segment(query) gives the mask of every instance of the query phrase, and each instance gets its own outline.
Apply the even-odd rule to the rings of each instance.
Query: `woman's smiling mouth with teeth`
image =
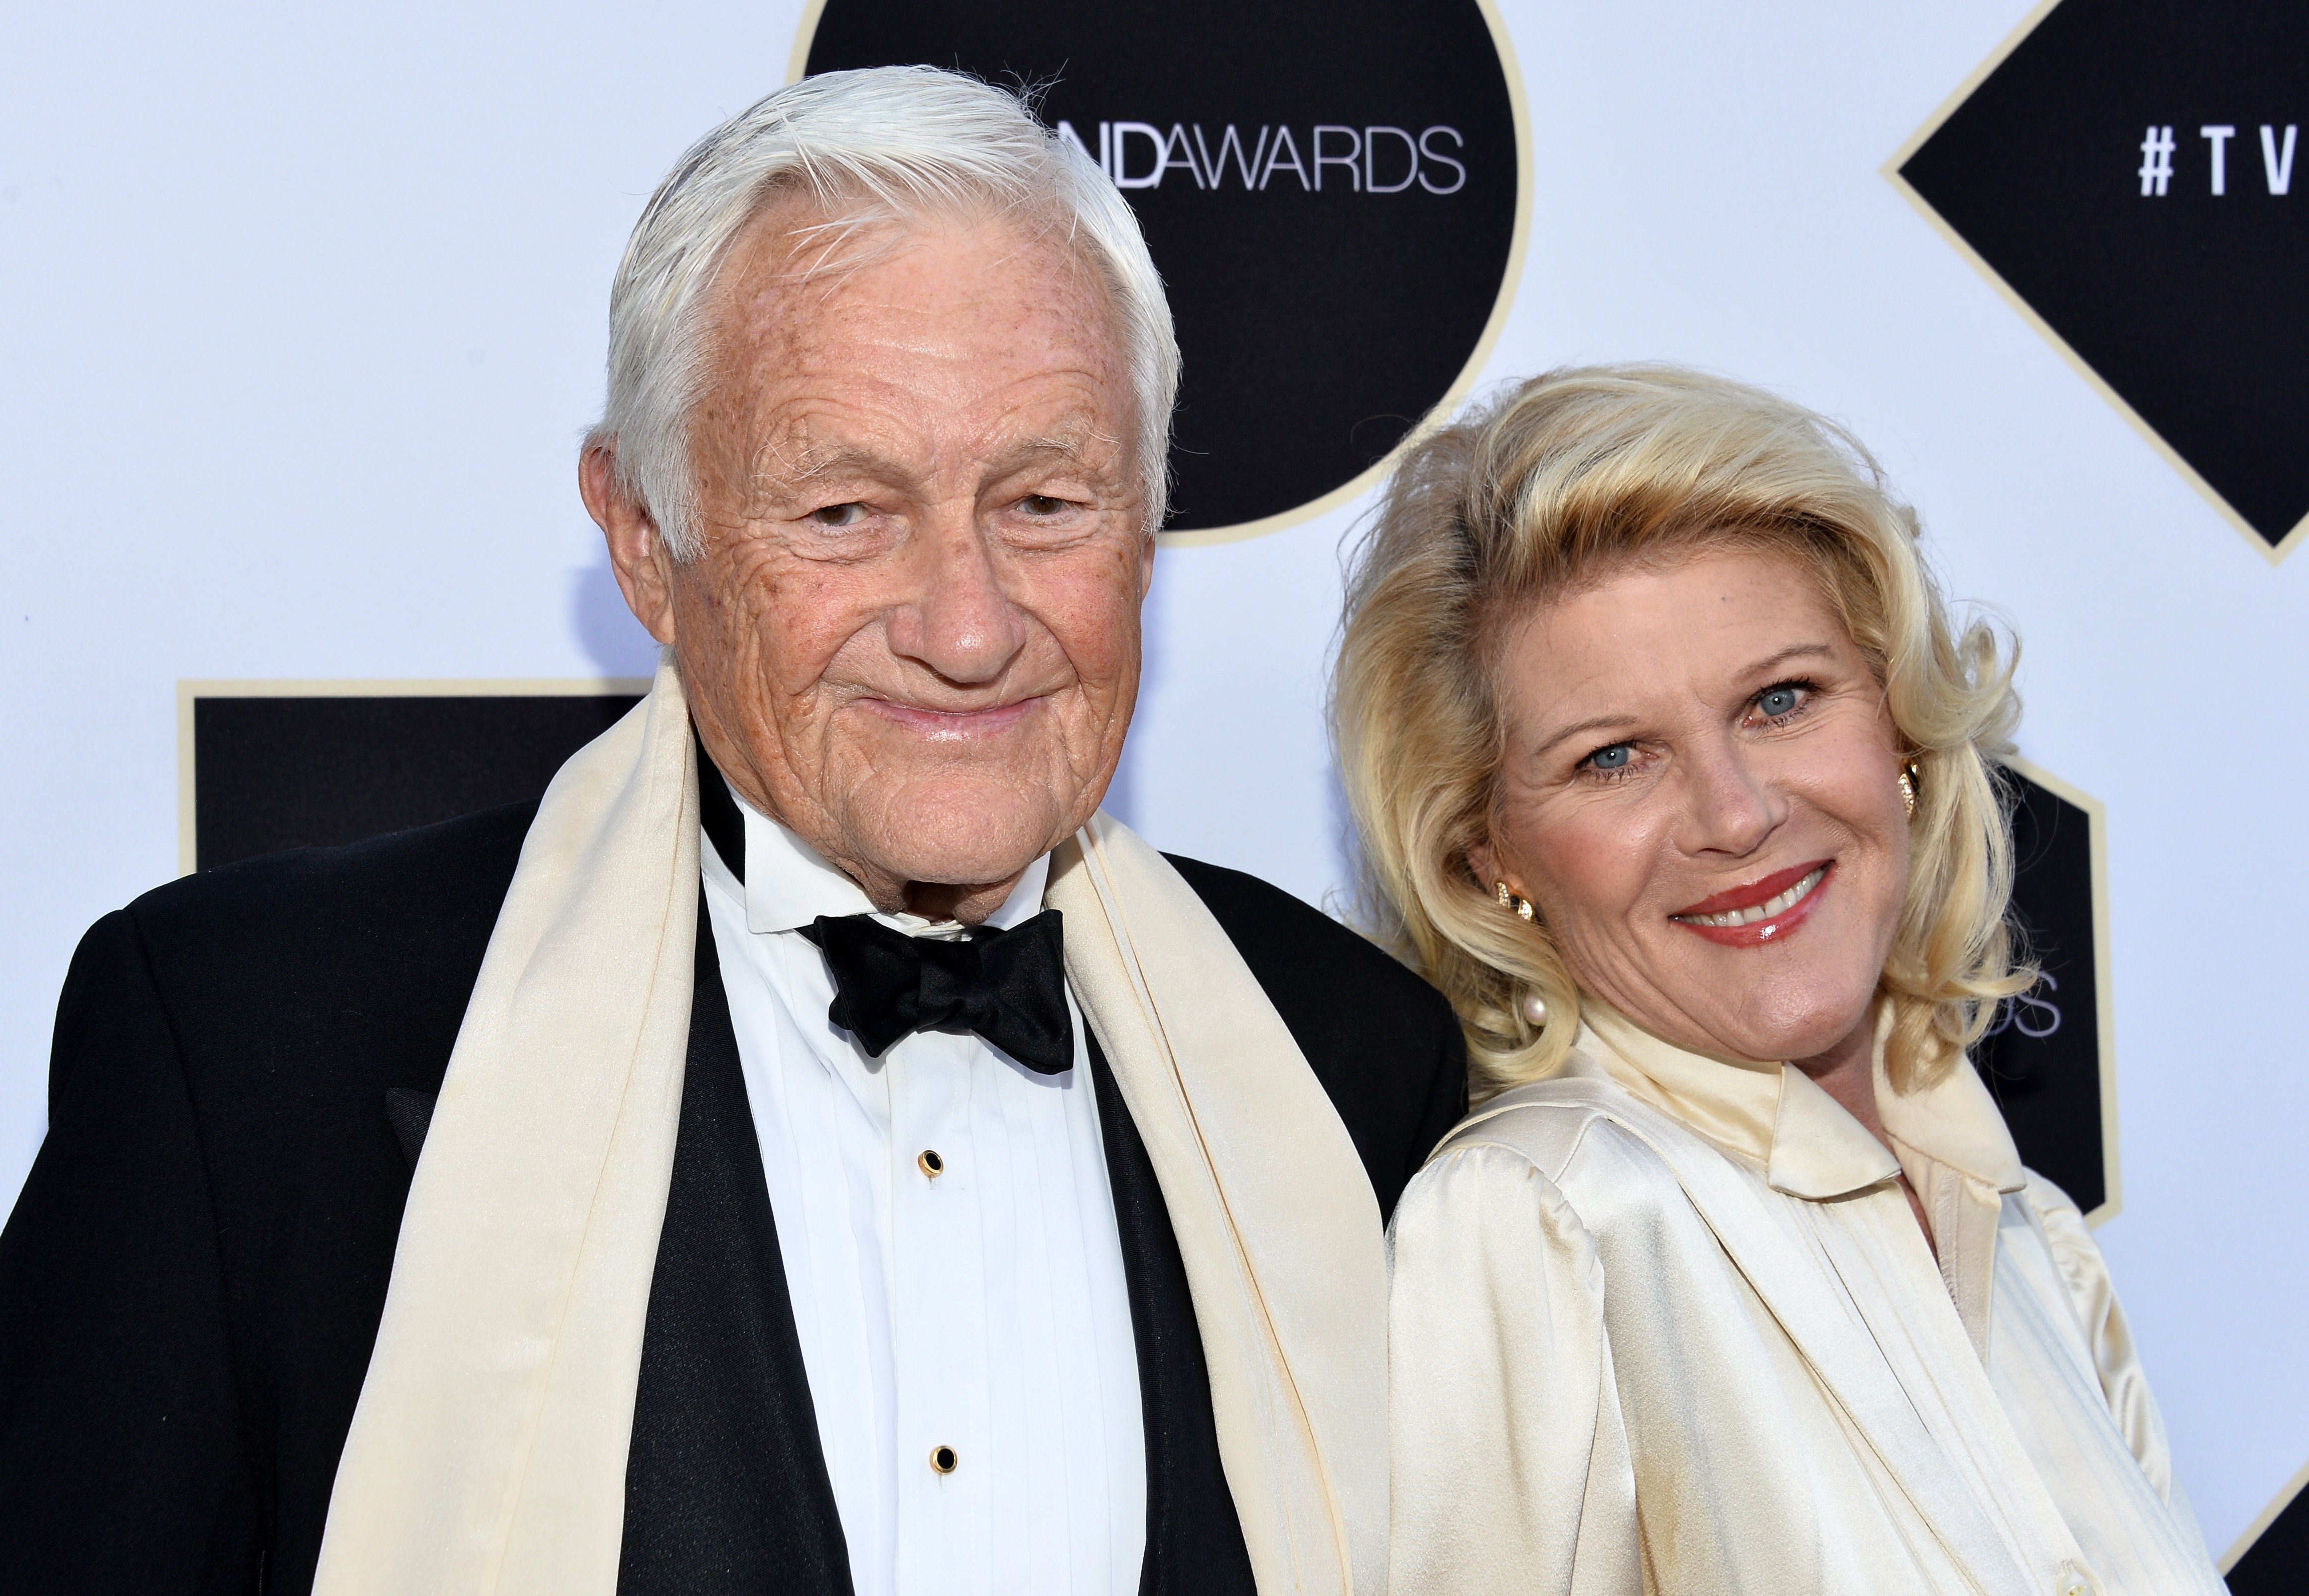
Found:
[[[1825,876],[1827,866],[1823,865],[1815,868],[1786,890],[1762,903],[1743,908],[1714,915],[1678,915],[1671,917],[1682,923],[1725,928],[1758,923],[1786,912],[1810,894]]]

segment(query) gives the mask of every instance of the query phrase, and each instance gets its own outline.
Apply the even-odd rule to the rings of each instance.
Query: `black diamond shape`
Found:
[[[2303,1571],[2309,1568],[2309,1491],[2291,1496],[2273,1518],[2249,1544],[2225,1574],[2230,1596],[2296,1596],[2303,1587]]]
[[[2004,773],[2012,804],[2016,872],[2012,915],[2022,935],[2022,950],[2042,971],[2035,987],[2002,1006],[1973,1055],[1977,1069],[1998,1099],[2025,1163],[2063,1189],[2088,1216],[2117,1198],[2103,1115],[2109,1042],[2105,1025],[2102,890],[2097,817],[2084,794],[2054,791],[2055,779],[2040,771],[2007,768]]]
[[[2286,0],[2064,0],[2046,13],[1898,169],[1923,201],[2175,457],[2232,518],[2278,557],[2309,528],[2309,6]],[[2226,192],[2212,192],[2217,148]]]

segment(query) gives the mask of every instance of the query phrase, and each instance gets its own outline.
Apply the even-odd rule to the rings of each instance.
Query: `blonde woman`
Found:
[[[2011,861],[1993,766],[2017,716],[2009,656],[1982,625],[1957,631],[1917,553],[1915,523],[1856,444],[1821,419],[1749,387],[1656,367],[1544,376],[1418,447],[1401,467],[1353,577],[1334,710],[1378,909],[1410,959],[1453,1000],[1468,1036],[1477,1106],[1409,1187],[1393,1220],[1393,1582],[1398,1592],[1691,1592],[2167,1596],[2218,1590],[2101,1258],[2073,1203],[2026,1168],[1966,1054],[1999,999],[2022,987],[2004,928]]]

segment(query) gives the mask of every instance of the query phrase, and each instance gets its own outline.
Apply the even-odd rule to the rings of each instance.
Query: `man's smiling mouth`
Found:
[[[887,698],[870,697],[857,700],[904,729],[931,740],[963,740],[1001,733],[1013,728],[1041,703],[1041,695],[1033,695],[1004,704],[974,709],[950,710],[908,704]]]

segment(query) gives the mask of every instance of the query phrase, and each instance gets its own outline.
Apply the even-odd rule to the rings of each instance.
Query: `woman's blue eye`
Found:
[[[1757,701],[1759,709],[1769,717],[1777,718],[1790,713],[1798,705],[1799,698],[1797,690],[1788,685],[1768,690]]]
[[[1627,744],[1618,744],[1604,749],[1591,755],[1588,761],[1592,768],[1600,770],[1613,770],[1624,768],[1631,757],[1631,746]]]

